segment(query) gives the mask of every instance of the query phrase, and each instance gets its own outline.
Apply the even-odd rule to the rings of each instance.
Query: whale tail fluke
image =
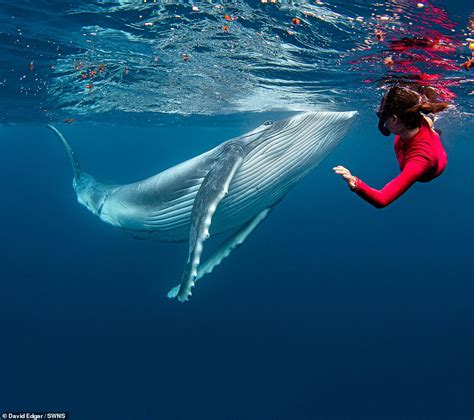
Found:
[[[48,124],[48,128],[52,130],[61,141],[65,147],[72,165],[73,170],[74,174],[74,178],[77,179],[79,178],[81,174],[81,170],[79,162],[75,156],[73,151],[67,140],[66,140],[62,134],[57,128],[50,124]]]
[[[72,168],[74,173],[73,186],[77,196],[78,202],[83,205],[95,215],[100,215],[104,204],[111,190],[116,187],[116,184],[100,180],[89,174],[81,170],[80,165],[71,147],[65,138],[57,128],[50,124],[47,127],[52,130],[61,141],[65,147],[71,162]]]

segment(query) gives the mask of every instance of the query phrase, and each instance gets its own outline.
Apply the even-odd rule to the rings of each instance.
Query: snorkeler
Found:
[[[385,137],[395,133],[394,147],[401,173],[380,190],[372,188],[356,177],[351,174],[349,170],[342,166],[337,166],[332,169],[337,173],[341,175],[348,184],[352,191],[377,208],[382,208],[390,204],[408,190],[416,181],[423,182],[428,182],[440,175],[446,167],[447,161],[447,156],[437,131],[433,127],[433,121],[426,115],[441,112],[447,108],[449,104],[426,101],[424,96],[407,87],[393,86],[384,96],[377,114],[379,118],[378,128]]]

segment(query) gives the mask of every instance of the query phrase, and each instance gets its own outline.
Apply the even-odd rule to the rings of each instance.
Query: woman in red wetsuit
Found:
[[[395,134],[394,149],[402,172],[380,190],[372,188],[356,177],[351,174],[349,170],[342,166],[333,167],[335,173],[340,174],[354,192],[369,203],[378,208],[382,208],[390,204],[404,193],[416,182],[428,182],[440,175],[446,167],[447,161],[447,156],[438,133],[434,130],[432,121],[424,115],[440,112],[449,106],[444,103],[438,103],[425,101],[423,96],[411,89],[395,86],[390,89],[383,97],[380,108],[377,114],[379,118],[379,129],[383,135],[388,136],[392,133]]]

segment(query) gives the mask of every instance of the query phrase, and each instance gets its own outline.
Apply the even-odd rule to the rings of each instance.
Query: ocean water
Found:
[[[469,57],[473,7],[467,2],[377,2],[301,2],[297,3],[217,2],[189,3],[90,0],[81,2],[30,1],[0,1],[0,181],[3,204],[0,209],[0,412],[66,411],[72,419],[259,419],[471,419],[474,415],[473,209],[472,74],[459,66]],[[78,204],[72,187],[72,172],[64,148],[45,125],[54,123],[70,142],[84,170],[99,177],[123,183],[145,178],[250,130],[269,119],[277,120],[307,109],[357,110],[361,113],[341,144],[310,174],[295,187],[247,241],[209,275],[199,281],[189,302],[182,304],[165,296],[169,289],[179,282],[187,255],[187,244],[137,240],[99,220]],[[449,158],[447,170],[430,184],[417,184],[391,206],[378,211],[352,193],[331,169],[341,163],[371,185],[381,187],[399,172],[391,139],[380,136],[374,111],[385,88],[396,80],[429,84],[454,106],[437,120]],[[205,248],[210,251],[218,239],[211,238]],[[394,65],[383,63],[390,56]]]

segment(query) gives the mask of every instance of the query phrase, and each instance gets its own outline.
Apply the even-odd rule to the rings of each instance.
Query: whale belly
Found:
[[[138,205],[120,196],[112,197],[103,205],[102,210],[99,216],[103,221],[117,227],[124,229],[136,237],[147,239],[156,239],[164,241],[187,241],[189,236],[189,232],[193,202],[198,190],[198,186],[181,197],[171,205],[147,206]]]
[[[278,159],[273,158],[269,160],[263,156],[244,163],[236,174],[229,187],[229,195],[222,200],[214,215],[210,230],[210,234],[217,234],[240,226],[264,210],[272,206],[282,199],[286,194],[308,170],[308,165],[301,165],[296,158],[292,161],[282,156]],[[123,198],[120,194],[111,198],[103,205],[100,217],[103,221],[131,232],[135,236],[166,241],[188,241],[193,203],[199,189],[200,185],[196,185],[171,203],[154,207],[140,206]]]

